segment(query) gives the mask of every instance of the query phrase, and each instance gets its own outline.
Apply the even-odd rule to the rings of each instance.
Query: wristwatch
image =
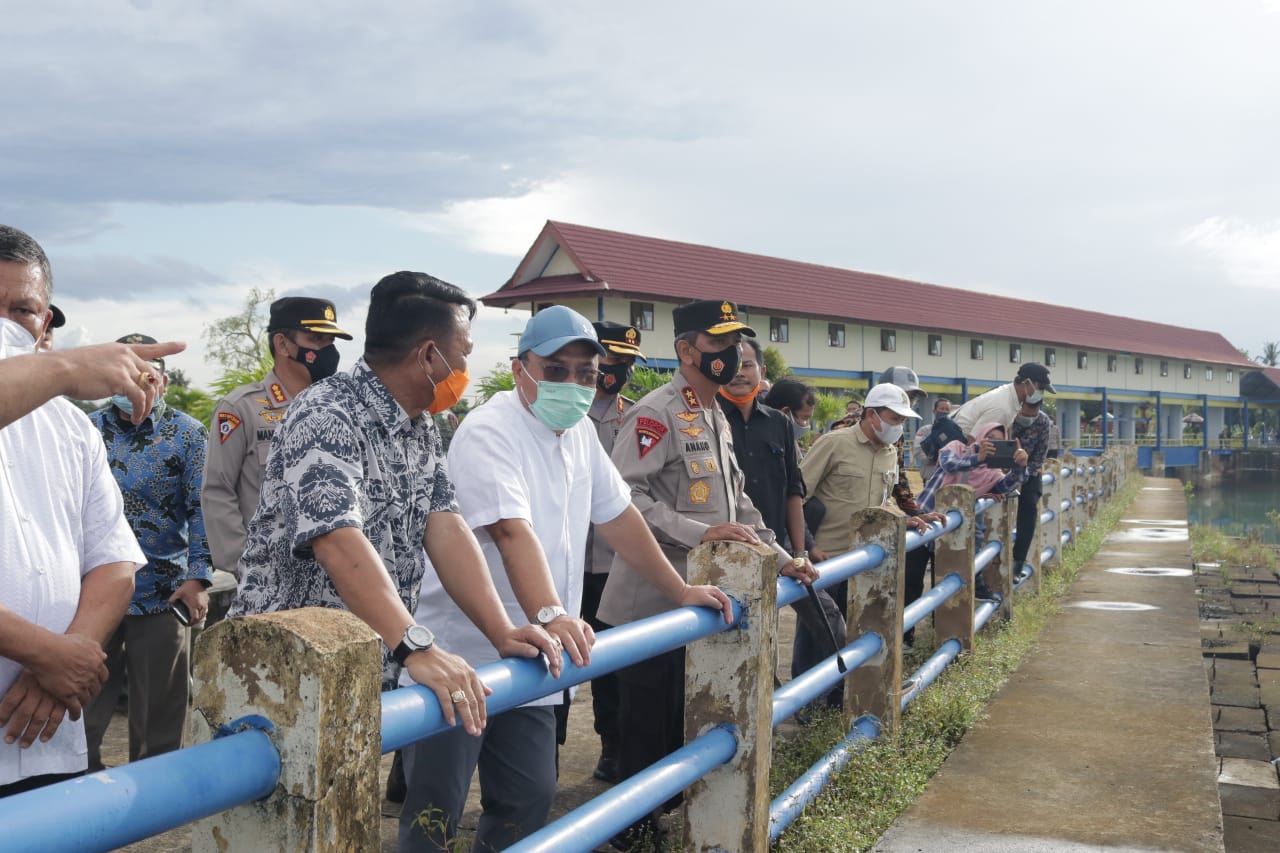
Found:
[[[545,626],[557,618],[567,615],[566,609],[560,606],[543,606],[537,613],[535,618],[538,625]]]
[[[434,645],[435,639],[433,633],[424,626],[415,624],[406,628],[403,639],[395,648],[392,653],[394,658],[400,665],[405,666],[408,658],[413,652],[429,650]]]

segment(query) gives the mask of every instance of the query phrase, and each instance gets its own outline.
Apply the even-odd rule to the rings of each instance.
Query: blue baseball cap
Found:
[[[543,309],[529,319],[518,343],[518,356],[530,351],[542,357],[550,356],[568,344],[578,341],[589,342],[600,356],[606,356],[606,351],[600,343],[593,325],[584,317],[566,306],[555,305]]]

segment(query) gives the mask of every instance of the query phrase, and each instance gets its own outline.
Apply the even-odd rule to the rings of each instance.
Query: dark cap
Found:
[[[50,328],[60,328],[66,325],[66,318],[63,312],[55,305],[51,303],[48,307],[52,314],[52,318],[50,324]]]
[[[151,336],[139,333],[132,333],[117,339],[117,343],[130,344],[155,344],[159,342]],[[150,361],[162,370],[166,369],[165,368],[164,358],[155,358]]]
[[[602,345],[611,352],[618,355],[633,356],[642,361],[648,361],[639,348],[641,337],[639,330],[633,326],[612,321],[600,321],[592,324]]]
[[[927,397],[927,393],[920,387],[918,377],[914,370],[905,366],[895,366],[883,371],[878,380],[881,384],[886,383],[893,384],[903,389],[914,403]]]
[[[1041,364],[1031,362],[1022,364],[1017,373],[1015,379],[1019,381],[1031,380],[1047,392],[1056,394],[1056,390],[1051,383],[1049,370]]]
[[[307,297],[284,297],[273,302],[270,309],[270,318],[267,331],[272,332],[288,329],[299,329],[320,334],[328,334],[347,340],[352,340],[352,336],[336,326],[336,313],[333,303],[326,299]]]
[[[699,300],[677,307],[673,311],[674,331],[677,336],[692,331],[702,332],[711,335],[718,335],[738,331],[752,337],[756,336],[755,330],[738,320],[736,306],[733,302],[721,300]]]

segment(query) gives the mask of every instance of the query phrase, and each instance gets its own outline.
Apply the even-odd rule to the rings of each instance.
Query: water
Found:
[[[1201,485],[1188,500],[1188,519],[1190,523],[1212,524],[1228,535],[1241,536],[1252,530],[1260,531],[1264,542],[1280,545],[1280,527],[1265,515],[1269,511],[1280,511],[1280,484],[1269,482],[1254,482],[1242,480],[1234,482],[1217,482],[1210,487]]]

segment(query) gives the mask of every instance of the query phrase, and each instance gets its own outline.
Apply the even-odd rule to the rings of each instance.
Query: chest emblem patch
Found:
[[[697,420],[700,416],[697,412],[687,411],[675,413],[675,416],[686,423],[691,423]]]
[[[242,423],[241,419],[234,414],[229,412],[219,412],[217,420],[217,430],[219,437],[219,442],[223,444]]]
[[[688,426],[690,427],[680,428],[679,432],[685,434],[691,438],[697,438],[705,429],[700,427]]]
[[[707,504],[711,493],[711,488],[705,480],[698,480],[691,484],[689,490],[690,501],[697,504]]]
[[[655,419],[646,417],[638,417],[635,427],[639,454],[641,459],[664,438],[668,431],[667,425]]]

